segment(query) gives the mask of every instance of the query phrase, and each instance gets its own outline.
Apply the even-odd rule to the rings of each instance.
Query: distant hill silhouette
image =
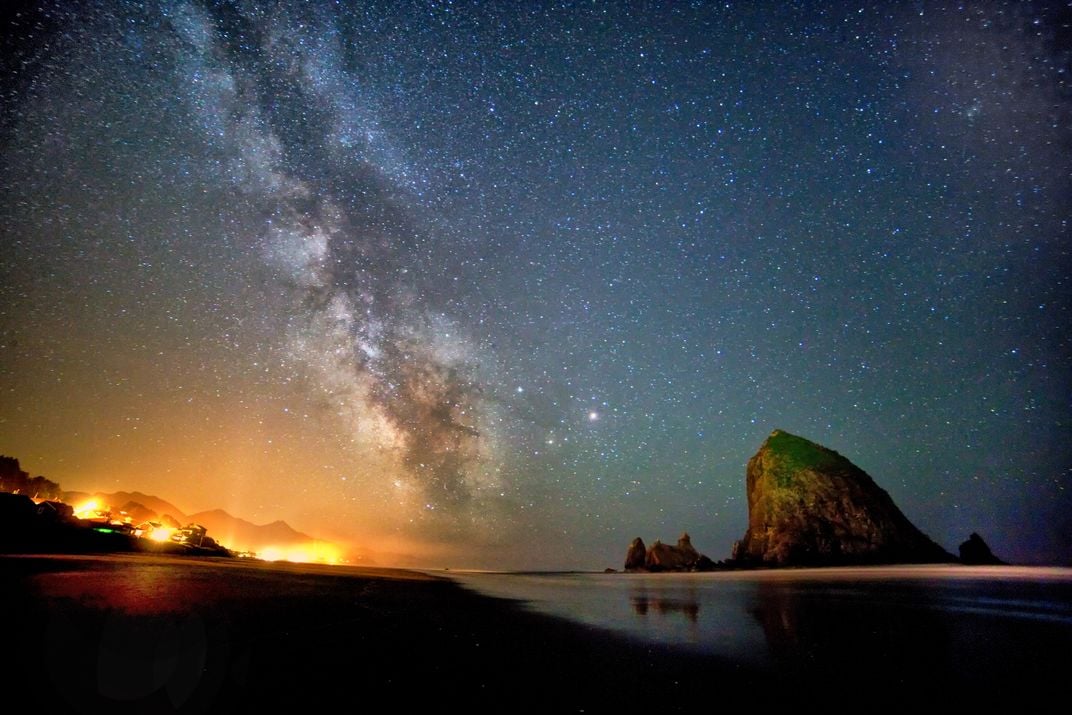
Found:
[[[121,511],[135,527],[147,521],[156,521],[175,528],[195,523],[205,527],[209,536],[220,545],[234,551],[248,551],[262,553],[270,547],[285,550],[292,548],[301,550],[311,544],[318,544],[331,550],[338,549],[340,545],[299,532],[280,519],[267,524],[258,525],[219,509],[187,514],[174,504],[159,497],[138,491],[95,492],[63,491],[59,484],[40,477],[30,478],[15,458],[0,455],[0,493],[11,491],[30,491],[32,496],[56,498],[76,509],[92,499],[98,501],[99,509],[110,510],[113,519],[122,518]],[[344,556],[354,562],[368,565],[417,566],[420,561],[411,554],[378,552],[362,546],[350,546]]]
[[[163,499],[137,491],[131,492],[119,491],[111,493],[65,492],[63,500],[76,508],[91,499],[95,499],[104,506],[109,507],[115,512],[112,516],[118,516],[118,511],[127,511],[134,523],[158,519],[167,514],[183,525],[189,523],[188,517],[175,505]]]
[[[283,521],[275,521],[268,524],[259,525],[232,515],[221,509],[217,509],[189,514],[164,499],[137,491],[119,491],[110,493],[65,492],[64,501],[76,507],[92,499],[97,500],[102,507],[111,508],[114,517],[118,517],[120,511],[125,511],[134,524],[150,521],[158,521],[180,526],[195,523],[205,527],[208,534],[219,543],[235,551],[261,552],[267,547],[287,548],[317,541],[314,537],[296,530]]]
[[[187,521],[199,524],[207,528],[209,534],[232,549],[242,551],[259,551],[268,546],[283,547],[309,543],[315,541],[314,537],[297,531],[284,522],[279,520],[263,525],[258,525],[244,519],[236,517],[221,509],[216,509],[190,515]]]

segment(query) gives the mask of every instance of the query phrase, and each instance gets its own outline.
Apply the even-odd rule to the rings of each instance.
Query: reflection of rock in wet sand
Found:
[[[785,667],[804,676],[812,669],[832,670],[865,680],[882,679],[896,673],[903,675],[914,673],[919,683],[938,662],[947,663],[951,658],[947,621],[940,612],[927,608],[927,593],[903,584],[880,591],[869,589],[865,597],[857,586],[812,588],[805,584],[759,583],[753,615],[762,627],[772,656]]]
[[[840,697],[859,696],[872,692],[885,692],[891,703],[948,700],[952,691],[979,699],[981,692],[997,698],[1025,690],[1025,683],[1048,687],[1060,680],[1058,663],[1067,663],[1068,631],[1042,619],[1004,617],[1010,611],[1031,598],[1023,584],[989,584],[988,598],[979,600],[967,583],[940,590],[933,584],[857,582],[837,585],[763,582],[758,584],[751,613],[764,631],[770,653],[787,686],[819,698],[829,691],[830,674],[836,673]]]
[[[683,614],[692,624],[697,622],[700,605],[694,596],[686,599],[665,597],[657,595],[651,596],[644,594],[632,596],[632,606],[636,615],[646,617],[653,611],[661,616],[667,616],[678,613]]]

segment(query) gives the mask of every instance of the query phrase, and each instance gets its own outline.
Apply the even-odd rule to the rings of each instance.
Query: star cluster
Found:
[[[283,518],[300,528],[440,565],[593,568],[615,563],[632,537],[673,539],[686,528],[701,551],[722,558],[745,528],[744,463],[773,428],[783,428],[836,449],[868,471],[918,525],[950,550],[975,529],[1006,559],[1065,560],[1072,544],[1068,227],[1072,182],[1072,5],[1052,3],[577,3],[118,1],[91,3],[38,0],[5,8],[0,144],[0,451],[71,489],[141,489],[195,510],[220,506],[256,521]]]

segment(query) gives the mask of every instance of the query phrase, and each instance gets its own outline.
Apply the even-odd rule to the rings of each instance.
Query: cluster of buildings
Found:
[[[33,551],[56,549],[62,550],[138,550],[229,555],[229,551],[207,535],[206,527],[192,523],[183,527],[166,515],[158,520],[135,521],[131,515],[123,511],[116,513],[92,499],[77,508],[57,499],[36,500],[25,494],[0,492],[0,550]]]
[[[180,528],[173,519],[165,519],[160,521],[148,520],[135,524],[132,517],[126,511],[119,511],[118,516],[114,516],[110,508],[103,507],[94,499],[75,509],[64,503],[58,504],[71,511],[72,517],[88,524],[97,524],[96,529],[103,529],[161,543],[172,542],[199,548],[221,548],[212,538],[207,536],[207,529],[203,526],[192,523]]]

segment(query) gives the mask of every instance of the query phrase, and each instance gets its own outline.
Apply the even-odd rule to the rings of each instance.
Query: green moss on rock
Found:
[[[747,473],[749,529],[735,549],[734,559],[771,565],[811,565],[845,563],[932,561],[949,560],[950,556],[912,525],[894,504],[889,495],[864,472],[838,453],[808,440],[776,429],[749,462]]]
[[[797,483],[808,471],[820,471],[840,466],[846,460],[837,453],[805,439],[780,430],[774,430],[763,446],[766,452],[767,464],[779,487],[788,488],[803,486]]]

